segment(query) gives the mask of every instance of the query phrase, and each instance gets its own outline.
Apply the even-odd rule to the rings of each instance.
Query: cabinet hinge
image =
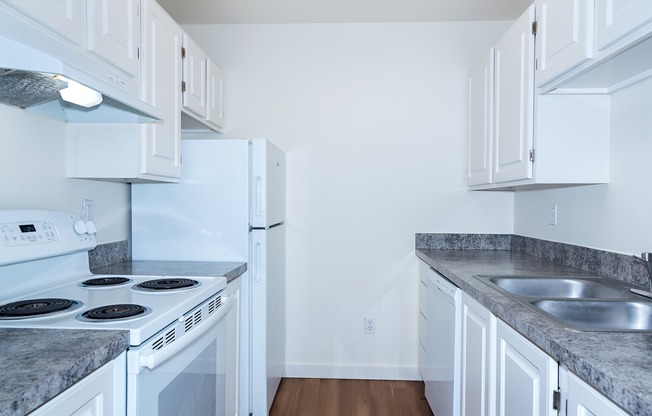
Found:
[[[556,390],[554,391],[553,392],[552,398],[553,404],[552,402],[553,410],[560,411],[561,409],[561,394],[560,390]]]
[[[532,162],[536,161],[535,160],[535,153],[534,149],[531,149],[529,152],[529,160]]]
[[[184,59],[185,59],[186,55],[186,49],[187,48],[183,47],[181,49],[181,58]]]
[[[531,27],[532,34],[535,35],[537,34],[537,21],[533,21]]]
[[[183,81],[181,83],[181,89],[182,93],[186,92],[186,83],[187,82]]]

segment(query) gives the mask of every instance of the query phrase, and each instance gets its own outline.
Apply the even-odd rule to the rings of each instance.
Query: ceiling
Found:
[[[338,23],[385,22],[464,21],[487,20],[514,20],[530,5],[533,0],[319,0],[156,0],[179,24],[258,24],[281,23]]]

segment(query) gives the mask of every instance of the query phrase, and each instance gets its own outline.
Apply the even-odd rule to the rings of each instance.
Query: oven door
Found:
[[[150,341],[127,352],[128,369],[127,416],[196,416],[205,415],[232,416],[237,413],[237,393],[234,398],[233,386],[237,386],[237,374],[233,370],[237,357],[231,344],[237,342],[237,310],[234,306],[237,302],[238,292],[230,294],[209,318],[194,329],[159,350],[154,350]]]

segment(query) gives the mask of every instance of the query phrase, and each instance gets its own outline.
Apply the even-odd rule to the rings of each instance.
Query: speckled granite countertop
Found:
[[[543,260],[529,255],[506,251],[416,249],[416,255],[482,304],[496,316],[514,328],[568,369],[633,415],[652,415],[652,333],[576,332],[565,329],[499,292],[474,277],[479,274],[512,274],[525,273],[529,275],[549,274],[592,275],[582,270]]]
[[[0,329],[0,416],[9,416],[24,415],[32,411],[115,358],[129,347],[128,331],[59,330],[49,329]]]
[[[228,282],[243,274],[247,269],[247,264],[238,262],[214,262],[192,261],[126,261],[120,263],[112,264],[108,266],[95,268],[91,271],[95,274],[126,275],[153,275],[176,276],[225,276]]]

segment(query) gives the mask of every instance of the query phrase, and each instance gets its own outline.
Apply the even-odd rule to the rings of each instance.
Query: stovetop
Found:
[[[130,331],[130,345],[138,345],[181,317],[192,308],[225,288],[227,279],[223,277],[128,276],[129,282],[115,286],[83,286],[82,282],[90,278],[116,277],[110,276],[84,275],[53,286],[36,290],[14,297],[0,297],[0,306],[23,300],[56,299],[66,299],[79,303],[71,309],[51,314],[17,318],[0,316],[0,327],[43,328],[86,329],[117,329]],[[82,315],[89,310],[110,305],[139,305],[146,308],[146,312],[127,318],[111,320],[85,320]],[[194,279],[198,284],[188,288],[161,291],[138,290],[136,285],[156,279]]]
[[[29,317],[15,317],[13,311],[0,316],[0,327],[32,328],[91,329],[113,329],[130,331],[130,344],[135,347],[184,316],[184,314],[224,289],[226,285],[226,277],[139,275],[124,276],[125,281],[115,285],[84,285],[83,282],[92,279],[100,283],[122,277],[111,275],[94,275],[89,272],[87,251],[95,247],[95,225],[76,214],[47,211],[0,211],[0,284],[3,288],[0,292],[0,306],[30,299],[26,305],[11,305],[11,309],[36,309],[44,304],[56,304],[71,301],[72,307],[52,314],[45,314]],[[135,316],[116,319],[94,319],[98,317],[104,318],[109,314],[124,315],[135,311]]]

